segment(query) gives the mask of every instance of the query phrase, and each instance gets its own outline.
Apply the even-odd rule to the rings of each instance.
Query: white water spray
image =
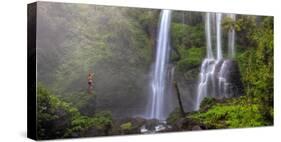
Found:
[[[235,56],[235,31],[234,27],[231,27],[231,28],[228,33],[228,53],[230,57],[230,58],[234,58]],[[228,14],[228,15],[234,22],[236,19],[236,15],[234,14]]]
[[[207,58],[211,59],[212,57],[213,59],[212,45],[211,30],[211,20],[210,13],[206,13],[206,17],[205,28],[206,37],[207,47]]]
[[[217,13],[216,16],[216,34],[218,35],[216,35],[217,51],[217,59],[219,60],[223,58],[221,44],[222,46],[221,40],[221,36],[222,38],[221,33],[221,19],[222,15],[221,13]]]
[[[195,110],[199,110],[201,102],[204,98],[208,96],[220,98],[227,98],[233,96],[233,90],[229,89],[230,84],[228,80],[228,77],[226,73],[231,65],[231,62],[228,60],[224,60],[223,56],[222,45],[222,33],[221,29],[222,13],[216,13],[215,16],[211,13],[206,13],[205,23],[207,56],[204,60],[201,66],[200,74],[200,78],[197,90],[197,98],[196,103]],[[234,29],[229,32],[229,55],[232,59],[235,55],[234,43],[235,41],[235,34]],[[213,57],[212,44],[212,34],[216,30],[216,51],[217,55],[215,60]],[[213,23],[217,26],[212,26]],[[232,15],[233,19],[236,17]]]
[[[151,86],[152,91],[151,96],[151,105],[149,108],[150,112],[149,114],[149,118],[159,119],[160,120],[165,120],[164,111],[163,109],[165,104],[164,100],[165,96],[166,85],[168,64],[170,49],[170,32],[171,14],[171,10],[162,10],[161,14],[161,18],[158,33],[158,37],[156,49],[156,55],[155,62],[152,73]]]

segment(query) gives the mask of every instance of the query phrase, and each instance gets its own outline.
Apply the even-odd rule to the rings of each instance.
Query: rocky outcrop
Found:
[[[228,59],[223,60],[215,61],[217,60],[211,60],[207,62],[206,66],[203,66],[203,68],[206,67],[212,68],[212,73],[211,78],[209,74],[209,80],[206,81],[207,85],[206,97],[212,97],[219,100],[227,98],[235,97],[243,95],[243,90],[244,90],[241,78],[239,67],[236,61]],[[198,91],[199,78],[198,77],[200,72],[198,68],[193,68],[186,72],[181,72],[176,69],[175,74],[174,80],[177,82],[183,106],[185,112],[190,112],[195,110],[196,106]]]
[[[112,135],[129,134],[138,134],[139,132],[139,128],[145,123],[145,119],[141,118],[142,117],[139,117],[135,118],[131,118],[119,119],[115,119],[113,125],[113,127],[111,133]]]
[[[241,76],[240,72],[239,67],[236,61],[232,60],[224,60],[221,70],[222,76],[227,80],[228,86],[228,90],[226,91],[232,91],[232,96],[229,97],[241,96],[242,95],[244,90],[243,85],[241,80]]]
[[[175,124],[173,125],[172,126],[173,130],[176,131],[182,131],[189,130],[191,131],[194,130],[192,131],[197,130],[202,130],[207,129],[205,125],[204,127],[204,125],[194,121],[192,119],[186,118],[182,118],[178,120],[177,120]]]
[[[186,73],[178,72],[175,73],[175,81],[177,82],[178,86],[179,93],[181,97],[182,101],[182,104],[185,112],[189,112],[194,110],[194,108],[196,100],[196,92],[198,81],[197,82],[197,77],[189,77],[193,75],[194,76],[198,76],[199,72],[200,71],[195,71],[197,69],[194,69],[194,71],[187,72]],[[178,104],[177,105],[178,107]]]
[[[173,130],[171,126],[166,123],[166,121],[162,121],[155,119],[145,119],[140,117],[136,117],[134,118],[129,118],[117,120],[114,120],[112,129],[110,130],[109,135],[114,135],[133,134],[145,134],[152,133],[165,132],[169,132]]]

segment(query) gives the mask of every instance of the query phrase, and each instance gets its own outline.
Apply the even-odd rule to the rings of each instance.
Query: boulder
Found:
[[[195,120],[193,120],[189,118],[182,118],[180,119],[172,126],[175,131],[179,131],[192,130],[202,130],[207,129],[204,125],[194,121]]]

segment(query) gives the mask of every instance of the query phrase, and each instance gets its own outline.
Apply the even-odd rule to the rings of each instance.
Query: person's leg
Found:
[[[90,96],[91,92],[91,83],[88,83],[88,93]]]
[[[90,96],[92,93],[92,89],[93,87],[91,82],[87,83],[89,84],[88,87],[88,92]]]

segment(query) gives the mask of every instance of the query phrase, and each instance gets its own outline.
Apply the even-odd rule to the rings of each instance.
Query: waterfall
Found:
[[[158,36],[156,50],[156,56],[154,64],[154,66],[152,69],[152,76],[150,84],[151,86],[151,93],[150,97],[151,102],[150,104],[148,117],[151,118],[159,119],[160,120],[164,120],[165,118],[163,109],[165,104],[164,99],[166,94],[165,93],[167,85],[166,80],[167,80],[169,55],[170,51],[170,32],[171,14],[171,10],[162,10],[161,15],[160,24],[159,22]]]
[[[221,36],[222,38],[221,33],[221,19],[222,15],[221,13],[217,13],[216,16],[216,32],[217,36],[216,34],[217,49],[217,59],[219,60],[223,58],[221,46],[222,45],[221,40]]]
[[[211,30],[211,20],[210,13],[206,13],[206,17],[205,28],[206,37],[207,47],[207,58],[213,58],[212,45]]]
[[[211,13],[206,13],[205,22],[205,32],[207,47],[207,56],[204,60],[201,66],[200,73],[200,78],[197,93],[197,98],[196,103],[195,110],[198,110],[200,106],[200,104],[204,97],[206,97],[208,92],[208,84],[210,84],[214,85],[214,78],[213,76],[216,62],[213,56],[212,45],[212,28],[211,23],[214,22],[214,18],[217,18]],[[219,54],[217,52],[217,58]],[[219,51],[218,49],[217,51]],[[218,42],[218,39],[217,40]]]
[[[200,77],[197,90],[197,98],[196,103],[195,110],[199,110],[201,101],[208,96],[219,98],[227,98],[233,96],[234,92],[233,88],[229,79],[230,69],[234,64],[232,61],[223,58],[222,41],[222,33],[221,28],[222,14],[220,13],[212,14],[214,13],[206,13],[205,20],[205,29],[207,56],[203,61],[201,65],[200,72]],[[235,54],[234,44],[235,40],[235,33],[234,29],[231,29],[228,34],[229,41],[228,43],[229,53],[228,53],[231,58],[234,58]],[[216,32],[216,54],[217,54],[216,58],[213,57],[212,42],[212,32]],[[231,18],[235,20],[235,15],[231,15]]]
[[[233,27],[229,30],[228,35],[228,53],[230,57],[230,58],[234,58],[235,56],[235,31]],[[236,15],[234,14],[228,14],[228,15],[234,22],[236,19]]]

